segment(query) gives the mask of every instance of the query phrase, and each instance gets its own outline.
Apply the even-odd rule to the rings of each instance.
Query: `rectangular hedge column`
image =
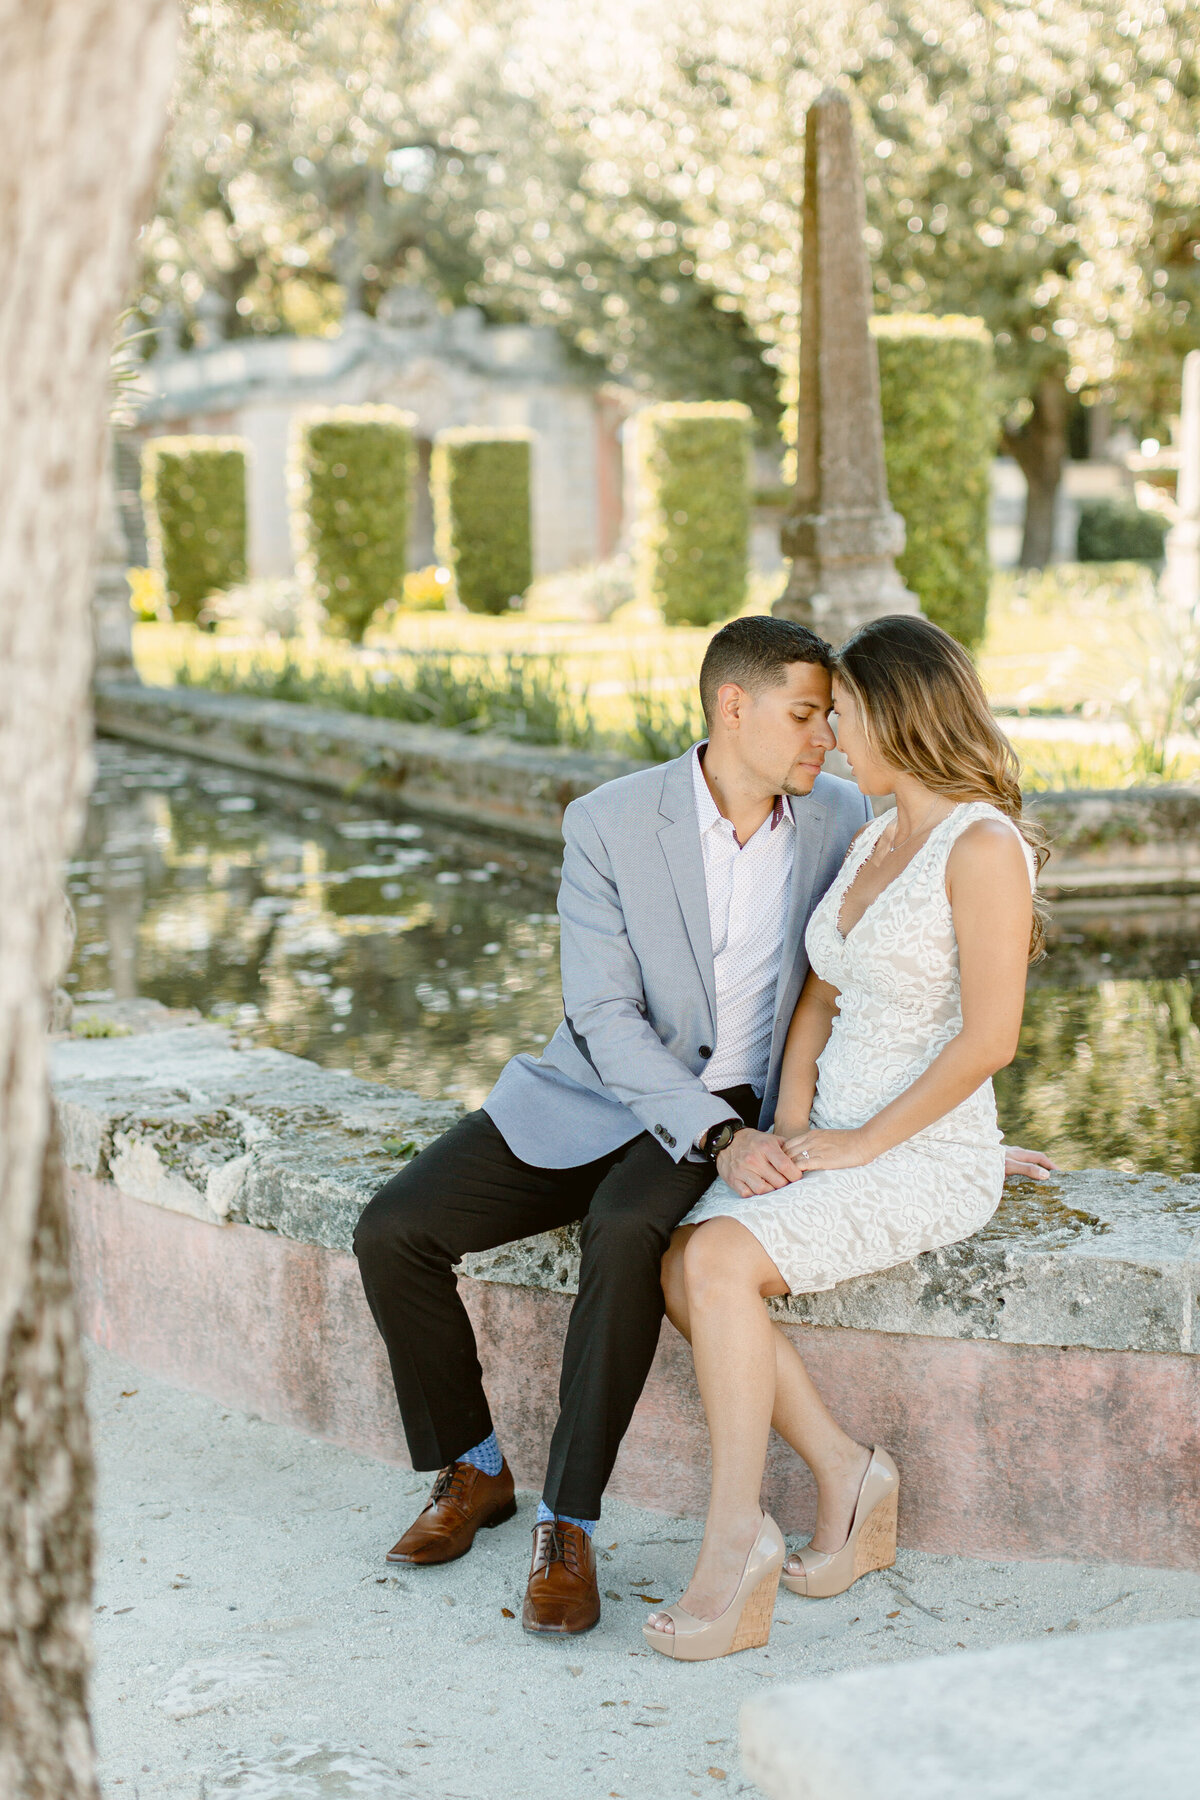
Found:
[[[634,419],[639,498],[635,534],[635,587],[637,600],[659,607],[667,623],[708,625],[736,615],[745,601],[750,527],[750,409],[739,402],[663,403],[646,408]]]
[[[436,553],[440,563],[450,570],[459,602],[471,612],[497,614],[507,611],[512,600],[522,596],[532,580],[531,464],[532,434],[526,431],[497,431],[484,428],[452,428],[439,433],[434,443],[430,465]]]
[[[360,643],[373,614],[387,601],[401,598],[406,571],[412,480],[414,415],[382,405],[313,410],[300,416],[293,427],[289,467],[292,537],[298,572],[309,595],[321,605],[329,633]]]
[[[896,314],[876,316],[870,323],[878,351],[887,481],[890,501],[906,522],[906,545],[896,564],[908,588],[917,595],[923,613],[972,650],[982,641],[985,628],[990,572],[988,535],[991,465],[996,452],[998,420],[992,385],[992,339],[982,320],[970,317]]]
[[[142,455],[142,493],[147,529],[147,546],[152,566],[158,572],[174,619],[194,622],[210,595],[245,580],[247,524],[246,489],[247,444],[236,437],[179,436],[150,439]]]

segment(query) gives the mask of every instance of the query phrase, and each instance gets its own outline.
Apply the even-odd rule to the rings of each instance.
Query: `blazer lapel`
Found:
[[[828,809],[811,796],[793,796],[791,801],[796,833],[793,871],[776,994],[775,1014],[771,1050],[771,1067],[782,1046],[800,990],[798,963],[804,933],[813,903],[813,890],[827,831]]]
[[[693,786],[692,750],[666,768],[659,810],[665,821],[659,828],[658,835],[676,893],[695,960],[705,991],[714,1028],[716,1015],[715,980],[707,890]]]

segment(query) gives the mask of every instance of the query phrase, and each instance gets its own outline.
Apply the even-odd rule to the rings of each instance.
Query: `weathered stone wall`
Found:
[[[562,813],[571,799],[642,765],[617,756],[521,745],[498,737],[475,736],[288,703],[194,690],[105,685],[96,694],[97,726],[110,735],[369,800],[382,809],[409,810],[551,842],[560,842]],[[1051,834],[1053,854],[1041,884],[1049,896],[1188,892],[1200,888],[1200,789],[1169,786],[1142,790],[1084,791],[1033,795],[1030,809]]]
[[[365,1202],[390,1174],[452,1123],[461,1110],[450,1102],[431,1102],[269,1049],[238,1049],[229,1031],[174,1016],[148,1002],[117,1003],[88,1010],[128,1036],[59,1040],[53,1055],[55,1090],[66,1165],[133,1198],[213,1223],[236,1220],[334,1251],[349,1251],[355,1222]],[[777,1316],[794,1322],[926,1337],[1190,1354],[1200,1348],[1200,1175],[1173,1178],[1096,1171],[1061,1175],[1045,1186],[1015,1185],[988,1227],[966,1242],[829,1291],[774,1303]],[[478,1280],[569,1294],[577,1290],[576,1234],[569,1228],[465,1258],[462,1271]]]
[[[774,1307],[829,1405],[858,1438],[888,1445],[903,1468],[901,1543],[938,1553],[1194,1566],[1200,1551],[1200,1499],[1193,1466],[1200,1427],[1200,1356],[1194,1353],[1200,1182],[1094,1174],[1062,1177],[1050,1191],[1016,1189],[986,1233],[888,1273]],[[163,1378],[387,1460],[407,1461],[386,1362],[348,1246],[360,1207],[384,1178],[458,1112],[267,1050],[240,1050],[228,1033],[138,1000],[95,1008],[91,1025],[132,1035],[58,1041],[54,1079],[69,1168],[76,1289],[85,1332]],[[561,1346],[578,1271],[574,1233],[563,1230],[463,1260],[461,1292],[474,1324],[492,1413],[520,1486],[540,1486],[554,1420]],[[687,1345],[664,1323],[654,1367],[619,1456],[610,1491],[643,1505],[700,1518],[707,1504],[708,1437]],[[765,1502],[787,1530],[808,1528],[816,1495],[804,1463],[773,1438],[764,1483]]]

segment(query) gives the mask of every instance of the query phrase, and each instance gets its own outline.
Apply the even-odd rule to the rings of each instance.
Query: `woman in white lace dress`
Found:
[[[864,793],[894,793],[897,806],[863,828],[809,925],[806,940],[811,970],[789,1029],[775,1130],[804,1177],[772,1191],[755,1177],[736,1190],[719,1181],[686,1216],[663,1262],[668,1315],[691,1342],[713,1443],[712,1494],[701,1553],[683,1602],[647,1622],[646,1639],[665,1654],[696,1661],[766,1641],[777,1580],[814,1598],[844,1591],[860,1574],[893,1561],[898,1473],[886,1452],[855,1443],[826,1410],[792,1342],[767,1318],[764,1297],[822,1290],[971,1236],[992,1216],[1001,1196],[1005,1165],[990,1077],[1017,1049],[1028,960],[1041,946],[1035,896],[1037,831],[1022,819],[1017,759],[992,719],[971,660],[947,634],[925,620],[896,617],[872,622],[840,651],[832,683],[839,742]],[[810,1465],[818,1485],[817,1522],[811,1545],[785,1563],[781,1536],[759,1506],[770,1424]]]

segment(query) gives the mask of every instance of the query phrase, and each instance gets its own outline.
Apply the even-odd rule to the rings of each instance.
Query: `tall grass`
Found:
[[[629,746],[634,755],[652,762],[664,762],[680,756],[693,744],[706,736],[706,730],[697,692],[693,686],[667,694],[655,691],[649,671],[634,668],[627,694],[631,718]]]
[[[587,711],[586,694],[573,693],[552,657],[516,654],[396,652],[376,664],[340,662],[324,654],[313,660],[287,650],[282,656],[265,652],[203,655],[194,651],[183,658],[173,671],[176,685],[299,703],[463,731],[491,731],[528,743],[590,748],[596,737]]]

